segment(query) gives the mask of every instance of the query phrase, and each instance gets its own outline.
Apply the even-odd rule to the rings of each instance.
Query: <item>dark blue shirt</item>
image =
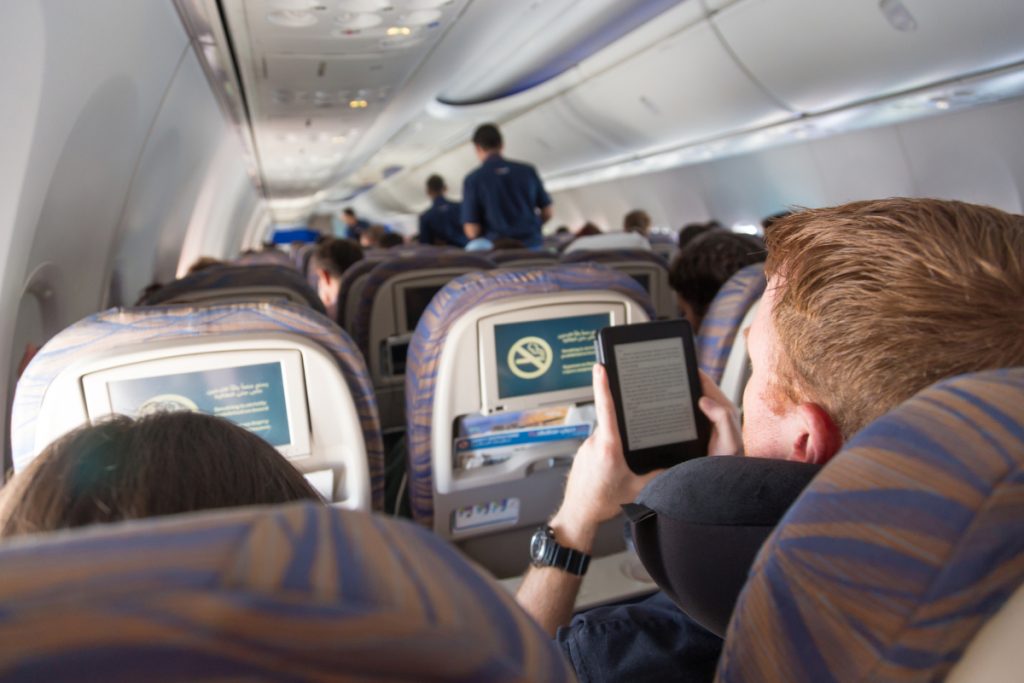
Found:
[[[457,202],[453,202],[440,196],[433,198],[432,207],[419,217],[419,242],[423,244],[431,244],[442,243],[463,248],[469,241],[465,234],[461,217],[461,205]]]
[[[370,226],[369,222],[358,218],[356,224],[351,226],[345,224],[346,230],[346,238],[358,241],[363,232],[367,230]]]
[[[574,668],[580,683],[623,681],[634,683],[661,681],[710,682],[714,679],[715,670],[722,646],[722,640],[696,623],[678,608],[664,593],[660,591],[649,597],[595,608],[576,614],[569,626],[558,629],[556,639]]]
[[[493,241],[500,238],[510,238],[522,241],[528,248],[542,247],[541,220],[536,210],[550,206],[552,202],[534,168],[530,165],[504,159],[499,154],[491,154],[480,167],[465,177],[463,192],[462,222],[482,225],[482,236]]]

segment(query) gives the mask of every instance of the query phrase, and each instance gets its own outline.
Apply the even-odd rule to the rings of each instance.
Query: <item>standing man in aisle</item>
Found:
[[[434,174],[429,177],[426,183],[426,192],[432,203],[430,208],[419,217],[419,242],[423,244],[436,245],[447,245],[463,248],[467,244],[468,240],[464,232],[461,217],[461,205],[457,202],[452,202],[444,196],[447,190],[444,180],[441,176]]]
[[[541,226],[552,216],[552,202],[533,166],[502,158],[503,138],[494,124],[483,124],[475,131],[472,141],[481,166],[464,178],[462,217],[465,234],[470,240],[484,237],[491,241],[502,238],[509,238],[521,241],[530,249],[542,248]]]

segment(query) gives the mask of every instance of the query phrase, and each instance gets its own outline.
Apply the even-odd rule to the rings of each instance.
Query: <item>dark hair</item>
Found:
[[[225,265],[225,263],[217,258],[206,256],[202,256],[192,263],[187,272],[188,275],[213,267]]]
[[[761,220],[762,228],[766,230],[772,226],[777,221],[792,215],[793,211],[789,210],[785,210],[765,217]]]
[[[474,133],[472,140],[473,144],[485,151],[494,151],[503,147],[503,138],[497,126],[491,123],[487,123],[478,127]]]
[[[389,232],[382,236],[379,241],[379,246],[384,249],[388,249],[402,246],[406,243],[400,234]]]
[[[47,446],[24,471],[15,476],[0,493],[0,537],[4,537],[134,519],[221,508],[322,499],[301,473],[263,439],[224,419],[192,412],[162,412],[135,419],[116,415],[96,425],[83,425]]]
[[[146,305],[146,301],[153,295],[164,287],[164,284],[159,282],[152,282],[144,288],[137,299],[134,304],[136,306],[141,306]]]
[[[687,244],[697,237],[707,232],[717,228],[711,223],[692,223],[684,226],[679,233],[678,238],[678,245],[679,249],[685,248]]]
[[[644,211],[639,209],[631,211],[625,215],[623,222],[623,227],[625,232],[634,232],[645,236],[647,235],[652,221],[649,215]]]
[[[324,270],[334,276],[340,276],[353,264],[363,259],[363,251],[360,245],[352,240],[335,238],[327,240],[317,245],[312,256],[313,267]]]
[[[371,248],[380,248],[383,237],[388,234],[388,230],[385,226],[378,224],[374,224],[365,229],[360,236],[361,240],[365,239],[368,243],[367,246]]]
[[[764,261],[766,256],[763,242],[759,238],[727,231],[711,229],[691,240],[680,252],[671,265],[669,277],[671,286],[690,306],[698,317],[703,318],[710,304],[721,287],[735,272],[748,265]]]
[[[571,232],[570,228],[565,225],[559,225],[554,234],[559,235],[570,234]]]
[[[345,207],[342,213],[352,217],[356,217],[356,214],[354,210],[350,207]]]
[[[445,183],[441,175],[433,174],[426,180],[426,188],[429,193],[436,195],[444,194],[445,189]]]
[[[527,248],[526,247],[525,243],[517,239],[505,237],[495,238],[493,242],[493,250],[514,250]]]
[[[598,226],[588,220],[576,233],[576,237],[580,237],[598,235],[602,234],[602,230]]]

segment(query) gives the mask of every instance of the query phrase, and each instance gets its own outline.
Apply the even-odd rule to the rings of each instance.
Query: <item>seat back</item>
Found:
[[[643,289],[627,275],[601,266],[584,264],[522,271],[472,273],[450,282],[432,301],[410,341],[405,387],[409,457],[409,488],[414,518],[441,536],[457,542],[463,551],[500,576],[511,576],[525,568],[525,554],[507,552],[509,547],[526,547],[526,536],[552,514],[561,497],[565,470],[593,422],[590,366],[595,362],[593,336],[601,326],[648,321],[653,310]],[[621,544],[621,524],[611,542]]]
[[[295,269],[295,264],[292,258],[287,252],[274,248],[272,249],[265,249],[242,255],[235,259],[234,263],[241,266],[280,266]]]
[[[0,598],[5,610],[0,626],[0,679],[49,681],[299,681],[534,681],[553,683],[573,680],[559,649],[512,600],[511,596],[463,560],[454,549],[414,524],[308,503],[181,515],[11,540],[0,547]]]
[[[524,249],[512,249],[510,250],[499,250],[490,252],[486,255],[496,264],[501,267],[523,268],[548,266],[557,264],[559,259],[555,253]]]
[[[700,369],[717,383],[721,383],[728,367],[733,377],[731,393],[735,393],[734,385],[739,384],[739,395],[749,375],[749,361],[742,329],[749,326],[752,320],[752,309],[764,293],[766,282],[763,263],[756,263],[737,271],[721,288],[710,305],[701,325],[697,341],[697,350]]]
[[[604,264],[629,275],[639,282],[650,295],[657,317],[662,318],[675,318],[679,316],[674,294],[669,282],[668,273],[668,263],[660,256],[650,251],[636,250],[595,250],[593,251],[573,251],[562,254],[561,263],[575,263],[590,262]]]
[[[263,436],[274,445],[331,500],[352,508],[366,509],[383,507],[384,456],[375,399],[365,363],[349,337],[329,320],[301,305],[266,302],[196,307],[186,305],[109,310],[84,319],[54,336],[33,360],[17,384],[12,413],[12,445],[15,470],[23,469],[44,447],[72,429],[114,412],[132,415],[164,405],[224,415]],[[267,388],[240,397],[231,385],[267,384]]]
[[[369,274],[382,260],[365,258],[348,267],[340,278],[337,302],[336,322],[351,334],[354,325],[356,305]]]
[[[420,316],[438,290],[451,280],[465,273],[494,267],[492,262],[480,256],[461,253],[450,254],[442,252],[434,255],[404,257],[383,261],[371,270],[362,287],[355,304],[352,334],[367,361],[378,399],[383,430],[400,430],[404,425],[404,375],[408,342]]]
[[[217,266],[205,269],[174,281],[153,293],[143,301],[143,305],[188,304],[218,304],[265,301],[286,301],[303,304],[321,314],[326,311],[317,293],[295,269],[273,265],[255,265],[245,266],[235,265],[231,266]]]
[[[717,680],[730,683],[770,679],[791,682],[943,680],[984,625],[1024,583],[1024,367],[959,376],[929,388],[861,431],[803,492],[761,550],[731,618]]]

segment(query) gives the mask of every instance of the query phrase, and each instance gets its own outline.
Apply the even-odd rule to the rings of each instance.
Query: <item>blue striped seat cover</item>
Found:
[[[316,291],[299,272],[292,268],[275,265],[257,265],[245,266],[236,265],[210,267],[169,283],[149,296],[143,301],[143,305],[155,305],[164,304],[180,296],[196,292],[232,288],[267,286],[288,289],[295,292],[303,298],[311,308],[319,313],[324,313],[325,309]]]
[[[561,256],[561,263],[574,263],[589,262],[610,264],[643,261],[660,265],[664,270],[668,271],[668,262],[660,255],[650,251],[640,250],[615,249],[611,250],[588,250],[574,251]]]
[[[275,249],[270,249],[242,255],[233,261],[235,264],[243,266],[281,266],[291,268],[295,267],[294,261],[290,255],[283,251]]]
[[[1024,581],[1024,367],[961,376],[934,385],[861,431],[798,498],[759,554],[732,617],[718,674],[720,683],[771,681],[828,683],[832,681],[941,681],[984,623]]]
[[[396,258],[384,261],[371,270],[354,312],[352,335],[364,356],[369,357],[370,331],[371,314],[376,296],[387,281],[400,274],[423,270],[460,268],[467,272],[472,270],[493,268],[494,264],[489,259],[479,256],[457,252],[453,253],[437,250],[437,253]]]
[[[753,304],[763,295],[766,285],[763,263],[757,263],[743,268],[735,273],[722,287],[713,300],[701,324],[697,341],[698,362],[701,370],[707,374],[717,383],[721,381],[723,373],[741,323]]]
[[[7,681],[420,681],[557,682],[572,680],[559,651],[503,589],[465,562],[451,546],[411,523],[309,503],[173,516],[16,539],[0,545],[0,680]]]
[[[295,334],[319,344],[336,359],[352,396],[359,416],[368,455],[374,509],[382,509],[384,493],[384,456],[376,401],[364,360],[346,333],[326,318],[299,304],[262,302],[258,303],[209,306],[176,305],[107,310],[84,319],[57,334],[46,344],[29,365],[17,385],[12,412],[12,452],[16,466],[32,457],[37,416],[47,389],[60,372],[86,353],[108,352],[120,347],[177,339],[193,340],[278,333]]]
[[[559,259],[557,255],[550,252],[538,251],[527,249],[511,249],[507,250],[499,250],[488,253],[487,256],[496,264],[510,264],[514,265],[516,261],[549,261],[553,264],[557,263]]]
[[[336,307],[336,322],[344,327],[346,311],[346,303],[349,292],[360,277],[366,275],[382,261],[379,259],[371,259],[365,258],[348,267],[342,274],[339,283],[339,290]]]
[[[427,526],[433,524],[433,483],[431,459],[431,429],[438,362],[448,333],[454,323],[465,314],[481,304],[514,297],[573,291],[615,291],[632,298],[653,319],[653,309],[647,292],[631,277],[603,266],[592,264],[579,264],[568,266],[505,272],[479,272],[467,274],[452,281],[436,295],[420,319],[408,349],[405,384],[408,453],[409,496],[414,519]]]

